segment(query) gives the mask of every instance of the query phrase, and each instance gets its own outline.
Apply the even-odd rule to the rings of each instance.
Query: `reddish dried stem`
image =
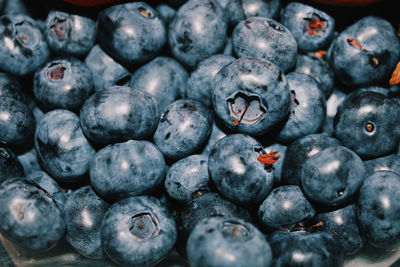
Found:
[[[247,101],[244,107],[236,120],[232,122],[235,126],[239,125],[239,124],[243,117],[249,106],[249,102],[248,104]]]
[[[278,151],[271,151],[271,152],[267,154],[263,154],[259,156],[258,156],[257,160],[267,166],[270,166],[274,164],[280,157],[279,155],[276,155],[280,152]]]
[[[357,47],[362,50],[364,50],[363,46],[356,40],[352,38],[348,38],[347,41],[349,43],[353,46]]]
[[[400,83],[400,61],[399,61],[390,79],[390,86],[392,86]]]

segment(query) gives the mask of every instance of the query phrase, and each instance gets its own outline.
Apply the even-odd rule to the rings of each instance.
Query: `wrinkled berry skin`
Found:
[[[21,84],[12,76],[6,73],[4,73],[0,72],[0,96],[5,96],[10,97],[16,100],[26,104],[29,104],[26,96],[25,93],[22,88]]]
[[[301,231],[291,232],[284,230],[278,230],[268,239],[273,252],[273,261],[272,266],[278,267],[291,266],[313,266],[311,267],[326,266],[339,267],[344,265],[344,255],[342,247],[337,239],[325,232],[309,233]]]
[[[291,2],[281,11],[281,23],[290,30],[297,42],[300,51],[314,51],[326,48],[331,42],[334,37],[335,21],[333,18],[326,13],[311,6],[296,2]]]
[[[335,135],[342,144],[354,151],[362,157],[375,157],[382,156],[391,152],[396,148],[400,138],[400,123],[398,113],[400,107],[397,101],[379,93],[373,92],[362,92],[350,96],[341,104],[335,117]]]
[[[0,96],[0,142],[10,145],[16,145],[24,143],[31,141],[35,130],[35,119],[29,107],[21,102],[9,97],[4,96]]]
[[[34,20],[28,16],[11,14],[12,15],[5,15],[0,18],[0,69],[14,75],[21,76],[29,74],[33,72],[47,60],[50,54],[48,46],[40,30],[38,29]]]
[[[190,0],[180,7],[169,26],[168,37],[169,46],[174,57],[190,68],[194,67],[202,60],[218,52],[223,49],[225,43],[227,30],[227,19],[221,6],[214,0]]]
[[[330,58],[330,63],[335,73],[342,83],[349,86],[362,86],[373,85],[388,79],[395,67],[400,55],[400,43],[393,28],[389,22],[381,18],[369,16],[361,19],[340,33],[333,43]]]
[[[210,179],[208,171],[208,156],[204,155],[191,155],[173,164],[168,170],[165,180],[165,187],[166,191],[171,198],[183,202],[188,202],[192,199],[198,194],[202,194],[211,191],[210,184]]]
[[[305,197],[299,186],[291,185],[276,187],[267,197],[260,206],[258,212],[259,217],[263,224],[268,227],[275,228],[290,227],[300,222],[304,222],[308,221],[314,217],[316,212],[310,203]]]
[[[279,129],[276,138],[279,142],[285,143],[289,143],[294,140],[306,135],[316,133],[321,129],[325,120],[326,112],[326,102],[324,94],[319,88],[319,83],[310,76],[296,72],[292,72],[286,75],[292,96],[292,107],[289,115],[287,119]]]
[[[232,56],[220,55],[214,55],[202,61],[197,65],[195,70],[190,75],[186,89],[186,97],[201,102],[208,107],[212,107],[212,96],[214,88],[214,78],[220,69],[235,60]]]
[[[248,135],[238,134],[232,134],[223,138],[216,143],[210,151],[208,169],[211,178],[221,194],[232,202],[243,205],[250,205],[262,200],[272,191],[274,180],[273,175],[273,171],[258,160],[258,158],[263,151],[262,145],[256,140]]]
[[[276,21],[275,20],[263,17],[252,17],[240,22],[235,28],[232,34],[232,41],[235,54],[239,57],[247,57],[267,59],[275,64],[284,72],[288,72],[291,67],[293,67],[296,61],[297,51],[297,44],[291,32],[287,28]]]
[[[174,102],[167,107],[161,118],[153,137],[154,142],[168,159],[173,160],[179,160],[192,154],[203,146],[207,141],[211,133],[213,120],[211,111],[199,102],[188,99],[182,99]]]
[[[23,167],[18,159],[18,157],[14,154],[12,150],[8,149],[7,147],[0,143],[0,182],[1,182],[10,178],[19,177],[25,176],[24,175],[24,171]]]
[[[290,110],[291,102],[291,97],[287,79],[281,70],[274,64],[269,61],[263,59],[245,58],[239,58],[221,69],[216,75],[214,81],[214,91],[212,96],[212,100],[214,111],[218,118],[229,128],[235,131],[252,135],[260,135],[270,130],[287,116]],[[248,105],[245,111],[246,103]]]
[[[72,247],[82,255],[94,259],[98,259],[107,258],[102,248],[101,237],[101,233],[100,231],[103,218],[110,205],[99,197],[95,193],[90,186],[84,186],[70,194],[65,204],[64,210],[67,230],[66,233],[66,240]]]
[[[167,106],[176,100],[180,96],[184,96],[184,91],[186,87],[188,74],[184,68],[174,59],[167,57],[158,57],[138,69],[137,69],[130,79],[129,85],[131,88],[141,90],[146,92],[153,96],[158,106],[158,111],[163,112]]]
[[[96,23],[90,18],[58,11],[50,11],[45,22],[45,29],[44,31],[47,43],[53,52],[60,55],[81,56],[85,55],[93,46],[96,40]]]
[[[121,265],[126,266],[153,266],[164,258],[172,249],[175,244],[177,236],[175,221],[160,201],[155,198],[148,196],[137,196],[123,199],[116,203],[108,209],[102,223],[101,232],[101,236],[104,250],[111,259]]]
[[[331,146],[336,146],[340,144],[338,140],[329,136],[325,134],[312,134],[304,137],[300,138],[293,142],[288,146],[286,151],[282,169],[282,183],[284,184],[301,185],[301,178],[302,168],[304,164],[309,158],[318,153],[324,149]]]
[[[304,164],[302,168],[301,183],[304,194],[309,198],[321,204],[332,206],[342,204],[352,199],[356,194],[364,181],[366,172],[364,164],[359,156],[348,148],[341,146],[333,146],[324,149],[316,155],[309,158]]]
[[[319,87],[323,92],[327,99],[332,93],[334,89],[334,74],[328,63],[323,59],[319,58],[314,55],[310,54],[306,55],[298,54],[296,64],[294,71],[301,73],[306,74],[312,77],[319,83]]]
[[[55,59],[49,62],[35,73],[33,83],[33,92],[35,97],[44,109],[50,110],[59,108],[77,111],[89,96],[93,87],[93,81],[91,73],[88,67],[78,59],[70,57],[71,58],[61,58]]]
[[[124,197],[138,195],[146,193],[152,190],[161,183],[164,177],[166,165],[163,155],[159,149],[153,144],[147,141],[142,141],[130,140],[126,142],[107,146],[96,153],[93,158],[90,167],[90,178],[92,186],[97,193],[104,198],[109,199],[120,199]]]
[[[158,110],[155,102],[152,96],[142,91],[133,89],[126,86],[113,86],[111,88],[97,92],[86,101],[81,110],[80,117],[82,130],[89,139],[94,142],[106,144],[125,141],[132,139],[142,139],[147,137],[155,131],[158,121]]]
[[[340,209],[328,212],[318,214],[315,219],[316,222],[322,222],[322,225],[317,228],[320,230],[326,232],[333,235],[341,244],[343,248],[346,255],[352,255],[356,253],[363,247],[364,243],[364,239],[359,230],[357,218],[356,219],[355,205],[353,204]]]
[[[112,57],[118,62],[130,67],[147,62],[156,56],[166,42],[166,30],[162,20],[154,9],[144,2],[133,2],[130,3],[115,5],[103,10],[98,16],[97,25],[97,37],[102,48]]]
[[[54,110],[46,114],[39,122],[36,129],[34,141],[38,159],[42,167],[55,178],[60,181],[70,183],[78,182],[84,179],[86,173],[88,172],[91,159],[96,152],[83,133],[77,115],[67,110]]]
[[[364,161],[365,167],[366,167],[367,175],[371,175],[375,172],[380,171],[391,171],[396,173],[400,175],[400,155],[396,154],[392,154],[387,156],[381,157],[375,159]]]
[[[223,267],[236,266],[245,267],[249,266],[260,267],[270,267],[272,260],[272,250],[264,236],[257,228],[250,223],[240,219],[225,217],[208,218],[198,223],[192,232],[188,240],[187,249],[188,259],[192,267],[208,266]]]
[[[389,171],[379,171],[366,178],[361,188],[358,200],[356,204],[357,217],[362,234],[366,237],[367,242],[376,247],[383,248],[391,248],[398,244],[400,240],[400,197],[399,193],[400,187],[400,175]]]
[[[0,206],[6,208],[0,209],[0,231],[2,235],[16,245],[27,250],[38,251],[44,250],[53,247],[63,235],[66,227],[64,218],[62,213],[50,197],[46,196],[45,192],[37,188],[27,180],[20,178],[13,178],[5,181],[0,184]]]
[[[102,90],[107,89],[115,85],[123,86],[128,84],[131,77],[131,74],[121,65],[104,52],[100,46],[97,43],[90,51],[85,59],[85,63],[90,70],[92,74],[93,81],[94,87],[94,91],[97,92]]]

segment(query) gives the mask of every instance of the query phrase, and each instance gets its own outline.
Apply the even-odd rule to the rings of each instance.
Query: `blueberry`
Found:
[[[221,68],[235,60],[233,57],[224,55],[215,55],[201,61],[197,66],[195,70],[191,73],[186,89],[186,97],[192,99],[196,100],[201,102],[208,107],[212,106],[212,96],[214,88],[214,78],[217,73]]]
[[[45,62],[46,62],[50,54],[48,46],[41,32],[37,27],[35,21],[30,17],[22,15],[9,14],[11,15],[4,15],[0,17],[0,69],[12,74],[20,76],[29,74],[33,72]]]
[[[90,70],[93,78],[94,90],[97,92],[115,85],[121,86],[128,85],[131,75],[125,68],[113,59],[101,49],[101,48],[97,43],[90,51],[85,59],[85,63]]]
[[[0,209],[0,231],[2,235],[16,245],[22,248],[34,251],[44,250],[54,246],[61,238],[65,231],[65,221],[62,213],[53,201],[50,196],[46,191],[37,188],[27,180],[20,178],[13,178],[5,181],[0,184],[0,205],[6,208]]]
[[[321,129],[325,120],[326,110],[326,101],[323,93],[319,88],[319,84],[312,77],[305,74],[294,72],[292,72],[286,75],[289,85],[292,98],[292,105],[290,113],[287,119],[277,131],[276,139],[281,142],[285,143],[289,143],[294,140],[306,135],[316,133]]]
[[[331,146],[335,146],[339,145],[338,140],[329,136],[325,134],[312,134],[304,137],[300,138],[293,142],[288,146],[286,151],[282,169],[282,182],[285,184],[301,185],[301,174],[302,168],[304,164],[309,158],[318,153],[324,149]]]
[[[82,181],[89,169],[90,161],[95,152],[94,149],[84,135],[80,126],[79,119],[77,115],[67,110],[54,110],[46,114],[38,123],[34,138],[36,151],[38,159],[43,168],[59,181],[70,183]]]
[[[285,73],[295,64],[297,55],[297,44],[291,32],[284,26],[272,19],[261,17],[252,17],[240,22],[235,28],[232,34],[233,47],[235,54],[239,57],[249,57],[267,59],[274,63]]]
[[[10,97],[25,104],[29,104],[27,97],[25,93],[22,88],[21,84],[12,76],[8,74],[0,72],[0,96],[5,96]]]
[[[332,68],[337,76],[343,84],[351,86],[361,86],[372,85],[386,80],[395,67],[400,55],[400,43],[393,28],[389,22],[381,18],[371,16],[367,16],[356,22],[340,33],[333,43],[330,58],[330,63]]]
[[[44,31],[47,43],[53,52],[60,55],[81,56],[87,54],[94,44],[96,40],[96,22],[89,18],[59,11],[49,11],[45,24],[45,29]]]
[[[135,90],[126,86],[113,86],[108,89],[97,92],[88,99],[86,101],[81,110],[80,117],[82,130],[91,141],[105,144],[117,142],[121,142],[132,139],[142,139],[151,135],[156,129],[159,117],[156,104],[152,96],[140,90]]]
[[[232,202],[244,205],[249,205],[254,204],[265,199],[272,190],[274,181],[271,166],[264,165],[260,160],[260,156],[264,153],[262,145],[256,140],[249,136],[241,134],[233,134],[225,137],[218,141],[213,147],[210,153],[209,158],[208,170],[211,178],[221,194]]]
[[[36,98],[44,109],[55,109],[59,108],[64,109],[68,109],[74,111],[78,110],[89,96],[93,87],[93,82],[90,70],[84,63],[77,59],[73,58],[58,58],[49,62],[35,73],[33,83],[33,92]]]
[[[14,153],[13,151],[9,149],[5,146],[0,143],[0,182],[1,182],[10,178],[19,177],[24,176],[24,171],[23,167],[18,158]]]
[[[328,266],[335,267],[344,266],[344,254],[341,245],[337,239],[329,234],[324,232],[310,233],[302,231],[291,232],[284,230],[276,231],[269,239],[273,254],[273,261],[272,266],[278,267],[289,266]]]
[[[173,160],[179,160],[192,154],[201,148],[207,141],[211,132],[213,119],[212,118],[212,112],[199,102],[192,100],[187,99],[183,100],[178,100],[169,105],[162,115],[158,127],[153,136],[154,142],[168,159]]]
[[[273,170],[274,182],[274,186],[283,184],[282,183],[282,171],[283,163],[285,159],[286,149],[287,151],[287,146],[277,143],[273,143],[263,148],[267,155],[268,154],[269,154],[273,151],[278,151],[280,157],[271,167]]]
[[[157,58],[137,69],[130,79],[129,86],[134,89],[138,89],[148,93],[153,96],[158,106],[158,111],[163,112],[167,106],[176,100],[180,96],[184,97],[184,91],[186,87],[188,74],[184,68],[174,59],[167,57],[157,57]]]
[[[381,171],[391,171],[396,173],[400,175],[400,155],[394,154],[370,160],[364,162],[366,169],[367,174],[371,176],[374,172]]]
[[[260,135],[270,130],[287,116],[290,110],[291,101],[290,92],[287,80],[281,70],[274,64],[269,61],[261,59],[245,58],[239,58],[221,69],[216,75],[214,81],[214,91],[212,97],[212,101],[215,114],[229,128],[239,132],[254,135]]]
[[[66,240],[72,247],[82,255],[94,259],[98,259],[107,258],[102,248],[101,237],[101,231],[100,233],[103,218],[110,205],[95,194],[90,186],[84,186],[70,194],[65,204],[65,208],[64,208],[67,232],[66,230]]]
[[[400,107],[399,103],[395,100],[379,93],[373,92],[359,92],[361,93],[351,95],[341,104],[335,117],[335,135],[343,145],[353,150],[362,157],[373,157],[382,156],[389,153],[394,150],[399,142],[400,136],[400,123],[397,114]]]
[[[209,155],[210,152],[215,143],[227,135],[223,130],[221,130],[219,126],[214,122],[212,126],[212,131],[207,143],[202,152],[202,154],[207,155]]]
[[[177,236],[176,228],[174,219],[169,215],[167,210],[157,199],[147,196],[139,196],[122,199],[109,208],[104,217],[101,229],[101,235],[103,248],[109,257],[114,261],[121,265],[138,266],[152,266],[163,259],[170,251],[174,246]]]
[[[210,180],[208,172],[208,156],[202,155],[192,155],[180,160],[172,165],[169,169],[166,176],[165,183],[165,188],[169,196],[173,199],[184,202],[187,202],[197,196],[211,191],[210,184]]]
[[[166,30],[163,22],[156,11],[146,3],[142,2],[133,2],[112,6],[104,10],[98,15],[97,26],[98,39],[102,48],[112,57],[118,62],[130,67],[146,62],[155,57],[166,42]]]
[[[363,183],[366,173],[364,164],[358,155],[349,149],[342,146],[333,146],[324,149],[317,154],[309,158],[302,167],[301,182],[302,188],[306,196],[320,204],[332,206],[342,204],[354,198],[359,189]]]
[[[127,196],[133,196],[143,194],[152,190],[163,181],[165,173],[165,161],[162,153],[155,145],[147,141],[141,141],[131,140],[126,142],[110,145],[100,150],[94,155],[90,167],[90,178],[92,186],[97,193],[104,198],[109,199],[120,199]]]
[[[259,217],[264,225],[268,227],[275,228],[290,227],[299,223],[303,223],[308,221],[314,217],[316,212],[301,190],[299,186],[293,185],[279,186],[273,190],[262,203],[259,208],[258,213]]]
[[[311,6],[296,2],[291,2],[281,11],[281,23],[290,30],[297,42],[299,50],[304,51],[314,51],[326,48],[331,42],[334,36],[335,20],[326,13]]]
[[[329,135],[334,135],[334,118],[337,113],[337,110],[341,103],[346,99],[347,95],[343,92],[337,89],[334,89],[332,93],[326,102],[327,108],[327,112],[323,128],[323,132]]]
[[[22,166],[24,171],[25,175],[28,175],[33,172],[42,170],[39,163],[37,158],[36,153],[34,146],[32,146],[32,148],[23,153],[18,155],[18,159]]]
[[[225,43],[227,28],[227,19],[223,10],[216,0],[190,0],[180,7],[169,26],[168,36],[168,40],[171,52],[177,59],[187,66],[191,68],[195,67],[200,61],[212,55],[217,53],[223,49]]]
[[[159,14],[159,15],[166,25],[167,25],[171,22],[174,17],[176,13],[176,10],[172,7],[166,4],[161,4],[158,4],[155,8]]]
[[[346,255],[352,255],[356,253],[363,247],[364,243],[364,239],[359,230],[357,218],[356,219],[355,205],[353,204],[340,209],[328,212],[318,214],[315,219],[316,223],[320,225],[319,230],[326,232],[334,236],[341,244]]]
[[[400,197],[398,193],[400,189],[400,175],[389,171],[379,171],[366,178],[361,188],[356,208],[357,216],[360,228],[362,233],[366,238],[367,242],[376,247],[383,248],[391,248],[398,244],[400,240]]]
[[[187,255],[191,266],[222,266],[226,267],[231,266],[252,266],[267,267],[271,265],[272,259],[272,250],[262,233],[254,226],[250,223],[240,219],[235,218],[217,217],[212,218],[208,218],[198,223],[190,235],[187,246]]]
[[[299,54],[297,57],[296,65],[294,71],[297,72],[306,74],[312,77],[319,83],[319,87],[323,92],[327,99],[332,93],[334,89],[334,74],[328,63],[323,59],[320,58],[313,55],[305,55]]]
[[[35,119],[29,107],[21,102],[9,97],[4,96],[0,96],[0,142],[11,145],[16,145],[26,143],[31,141],[35,130]]]

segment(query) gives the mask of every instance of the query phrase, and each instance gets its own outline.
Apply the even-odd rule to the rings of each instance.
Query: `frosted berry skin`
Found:
[[[22,178],[13,178],[5,181],[0,184],[0,203],[2,207],[7,207],[0,210],[0,231],[3,236],[19,247],[33,251],[38,251],[45,250],[54,246],[62,237],[65,231],[66,226],[63,214],[46,192],[38,188],[32,183]]]
[[[297,42],[299,51],[314,51],[326,48],[331,42],[334,36],[335,20],[326,13],[311,6],[296,2],[291,2],[282,10],[280,22],[290,30]]]
[[[161,116],[160,121],[153,137],[154,142],[160,149],[167,159],[174,161],[181,159],[188,156],[201,149],[206,143],[211,133],[213,120],[211,111],[198,101],[187,99],[182,99],[176,101],[169,105]]]
[[[171,51],[174,57],[190,68],[194,67],[202,60],[221,51],[224,47],[227,31],[227,19],[221,6],[214,0],[190,0],[181,6],[169,26],[168,35],[168,40]]]
[[[398,61],[400,54],[400,43],[393,28],[389,22],[381,18],[370,16],[361,19],[340,33],[332,45],[330,57],[330,64],[336,75],[343,84],[354,87],[372,85],[388,80]]]
[[[42,68],[37,71],[34,76],[33,87],[34,96],[45,110],[60,109],[67,109],[73,111],[77,111],[81,107],[92,91],[93,87],[93,81],[91,73],[88,67],[78,59],[70,57],[55,59],[49,62]]]
[[[342,146],[332,146],[325,149],[308,159],[304,164],[302,168],[301,179],[301,185],[305,195],[309,198],[320,204],[330,206],[335,206],[353,200],[364,181],[366,173],[364,163],[358,155],[349,149]]]
[[[141,90],[148,93],[153,96],[160,112],[164,111],[168,105],[175,101],[179,96],[184,97],[184,94],[187,82],[188,76],[187,72],[179,62],[172,58],[160,56],[155,58],[153,60],[137,69],[130,79],[129,84],[130,88]]]
[[[383,248],[393,248],[400,242],[400,197],[398,193],[400,189],[400,175],[389,171],[379,171],[366,178],[363,185],[360,190],[359,198],[356,204],[356,208],[357,216],[361,232],[366,238],[367,242],[376,247]]]
[[[64,208],[67,231],[66,232],[66,240],[77,252],[86,257],[94,259],[102,259],[107,257],[102,248],[101,237],[101,226],[104,216],[110,205],[99,197],[95,193],[90,186],[84,186],[70,194],[65,204],[65,208]]]
[[[25,143],[31,141],[35,130],[35,119],[30,108],[21,102],[9,97],[4,96],[0,96],[0,141],[8,145],[16,145]]]
[[[25,104],[29,104],[28,101],[26,94],[23,90],[21,85],[16,78],[9,74],[0,72],[0,96],[5,96],[10,97]]]
[[[319,88],[319,83],[310,76],[296,72],[292,72],[286,75],[289,85],[292,98],[292,105],[290,114],[281,128],[279,127],[276,137],[277,140],[283,143],[289,143],[296,139],[309,134],[317,133],[322,127],[325,120],[326,112],[326,102],[324,94]]]
[[[212,106],[212,96],[214,88],[214,78],[220,69],[235,60],[235,58],[231,56],[221,55],[214,55],[202,61],[197,65],[195,69],[190,75],[186,89],[186,97],[192,99],[196,100],[201,102],[208,107]]]
[[[148,196],[137,196],[123,199],[116,203],[108,209],[102,223],[101,234],[103,248],[109,257],[120,265],[127,266],[153,266],[163,259],[172,249],[175,244],[177,237],[176,225],[174,219],[160,201],[155,198]]]
[[[359,229],[356,213],[355,205],[351,204],[343,208],[332,211],[327,212],[318,214],[315,219],[316,224],[322,224],[318,227],[318,231],[319,230],[332,234],[341,244],[346,255],[353,255],[359,251],[363,246],[365,242],[364,238],[361,233]]]
[[[58,11],[50,11],[45,22],[45,34],[46,40],[51,50],[56,54],[74,56],[78,57],[87,54],[95,43],[96,39],[96,23],[90,18]]]
[[[81,128],[79,119],[76,114],[66,110],[59,109],[47,113],[39,122],[36,129],[34,141],[38,159],[41,165],[45,170],[59,181],[70,183],[78,182],[85,178],[85,174],[88,172],[91,159],[96,152],[83,133]]]
[[[307,222],[315,216],[316,212],[301,190],[299,186],[291,185],[284,185],[286,186],[281,186],[274,189],[261,204],[258,211],[258,215],[263,224],[268,227],[273,228],[291,227],[300,222]]]
[[[98,16],[97,25],[97,36],[100,46],[112,57],[118,62],[126,66],[130,67],[147,62],[157,55],[166,42],[166,30],[162,20],[154,9],[144,2],[134,2],[130,3],[115,5],[103,10]]]
[[[129,140],[129,141],[108,146],[98,151],[92,159],[90,167],[90,177],[91,183],[95,191],[102,197],[106,199],[120,199],[124,197],[138,195],[147,193],[151,191],[164,180],[166,166],[164,158],[160,150],[153,144],[147,141],[143,141]]]
[[[248,266],[261,267],[267,267],[271,265],[272,259],[272,250],[264,236],[257,228],[250,223],[240,219],[225,217],[212,217],[199,222],[193,230],[188,240],[187,249],[188,260],[191,266],[222,266],[226,267],[231,266],[237,266],[244,267]]]
[[[366,158],[382,156],[388,154],[396,149],[400,136],[400,126],[398,111],[400,107],[397,101],[382,94],[375,92],[361,92],[350,96],[341,104],[335,117],[335,135],[342,144],[354,151],[362,157]]]
[[[289,114],[291,103],[291,96],[287,80],[284,74],[276,65],[269,61],[263,59],[245,58],[239,58],[221,69],[216,75],[214,79],[214,89],[212,101],[215,114],[227,127],[235,131],[252,135],[260,135],[269,131]]]
[[[0,18],[0,69],[14,75],[21,76],[29,74],[33,72],[49,59],[50,52],[43,35],[33,19],[24,15],[12,15],[5,15]]]
[[[14,152],[2,144],[0,142],[0,182],[1,182],[10,178],[16,177],[20,177],[24,176],[24,171],[23,167],[18,158],[14,153]]]
[[[235,54],[239,57],[248,57],[266,59],[274,63],[285,73],[289,71],[291,67],[293,67],[296,61],[297,51],[297,43],[291,32],[284,26],[275,20],[262,17],[252,17],[240,22],[235,28],[232,34],[232,41]]]
[[[139,90],[135,90],[126,86],[113,86],[108,89],[97,92],[87,99],[81,110],[80,116],[81,126],[87,138],[94,142],[98,143],[107,144],[126,141],[132,139],[143,139],[151,135],[156,129],[159,117],[158,108],[152,96],[145,92]]]
[[[251,205],[266,198],[272,190],[274,179],[272,170],[258,160],[258,158],[263,152],[263,148],[259,142],[248,135],[240,134],[233,134],[223,138],[216,143],[211,150],[209,157],[209,163],[208,168],[210,176],[220,193],[232,202],[243,205]]]

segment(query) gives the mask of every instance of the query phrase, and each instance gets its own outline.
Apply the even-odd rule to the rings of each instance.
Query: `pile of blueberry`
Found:
[[[273,0],[170,0],[158,2],[130,2],[104,6],[93,17],[61,10],[50,10],[44,19],[37,18],[24,8],[17,9],[0,0],[0,212],[0,233],[18,247],[32,251],[44,251],[54,247],[63,238],[80,254],[91,259],[109,259],[122,266],[152,266],[160,262],[174,249],[193,266],[343,266],[347,256],[356,254],[366,245],[391,250],[400,242],[400,97],[400,43],[393,23],[376,16],[367,16],[339,30],[335,26],[335,19],[323,10],[303,3]]]

